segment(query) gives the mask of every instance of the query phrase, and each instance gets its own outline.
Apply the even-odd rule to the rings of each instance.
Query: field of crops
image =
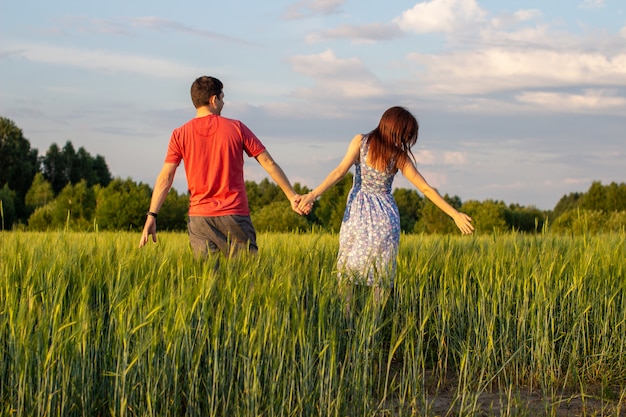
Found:
[[[4,232],[0,234],[0,416],[260,416],[625,415],[626,409],[626,233],[594,236],[519,235],[483,236],[402,236],[395,289],[380,301],[366,288],[356,287],[348,309],[334,275],[338,236],[329,234],[260,234],[260,256],[218,262],[196,261],[188,250],[186,235],[159,233],[159,243],[137,250],[139,233],[44,233]]]

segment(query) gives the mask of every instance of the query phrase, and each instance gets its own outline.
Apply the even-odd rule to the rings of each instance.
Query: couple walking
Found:
[[[188,232],[192,250],[200,257],[219,250],[228,257],[241,250],[257,253],[256,234],[250,218],[243,171],[243,154],[254,157],[281,189],[289,200],[293,210],[302,215],[310,212],[316,199],[345,176],[351,167],[355,166],[354,185],[349,195],[340,232],[340,246],[337,263],[339,273],[376,287],[379,277],[386,277],[393,282],[400,232],[400,223],[398,209],[391,193],[392,180],[399,171],[430,200],[453,219],[463,234],[470,234],[473,230],[470,217],[452,207],[429,185],[416,168],[411,148],[417,141],[419,123],[409,111],[401,107],[393,107],[385,111],[377,127],[367,134],[358,134],[353,138],[343,159],[321,184],[306,195],[297,194],[282,169],[273,159],[256,135],[240,121],[220,116],[224,103],[223,83],[213,77],[204,76],[195,80],[191,87],[191,96],[197,116],[172,132],[164,164],[156,180],[139,247],[145,246],[151,236],[155,243],[157,215],[172,185],[179,163],[184,162],[190,197]]]

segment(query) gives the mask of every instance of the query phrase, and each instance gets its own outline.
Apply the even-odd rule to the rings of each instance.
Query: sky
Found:
[[[313,188],[340,162],[353,136],[373,130],[387,108],[398,105],[408,108],[420,122],[419,139],[413,148],[419,172],[441,193],[459,197],[463,202],[494,200],[551,210],[563,195],[587,191],[592,182],[626,182],[626,3],[622,0],[402,0],[378,1],[347,0],[197,1],[128,0],[88,1],[0,0],[0,116],[13,120],[41,156],[54,143],[62,147],[67,141],[105,159],[113,176],[153,185],[162,165],[171,131],[196,115],[188,94],[192,81],[203,74],[217,77],[224,83],[225,105],[222,116],[239,119],[256,134],[292,181]],[[253,158],[245,158],[245,178],[257,182],[268,176]],[[187,191],[183,166],[177,172],[174,187],[181,192]],[[393,187],[413,188],[399,173]]]

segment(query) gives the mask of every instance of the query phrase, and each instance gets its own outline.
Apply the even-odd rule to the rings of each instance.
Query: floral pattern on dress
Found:
[[[368,285],[386,285],[393,286],[400,233],[400,219],[398,209],[391,190],[396,171],[392,163],[386,172],[379,171],[365,163],[369,147],[366,135],[362,140],[359,160],[355,164],[355,173],[353,185],[348,198],[339,236],[339,249],[337,265],[340,277],[356,283],[364,283]]]

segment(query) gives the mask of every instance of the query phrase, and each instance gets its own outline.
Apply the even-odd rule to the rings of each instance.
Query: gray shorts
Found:
[[[234,215],[229,215],[225,216],[208,217],[200,216],[190,216],[188,226],[189,238],[192,249],[197,256],[206,256],[208,252],[214,253],[220,251],[227,257],[232,256],[242,250],[256,254],[258,250],[256,239],[256,233],[251,221],[250,216]]]

